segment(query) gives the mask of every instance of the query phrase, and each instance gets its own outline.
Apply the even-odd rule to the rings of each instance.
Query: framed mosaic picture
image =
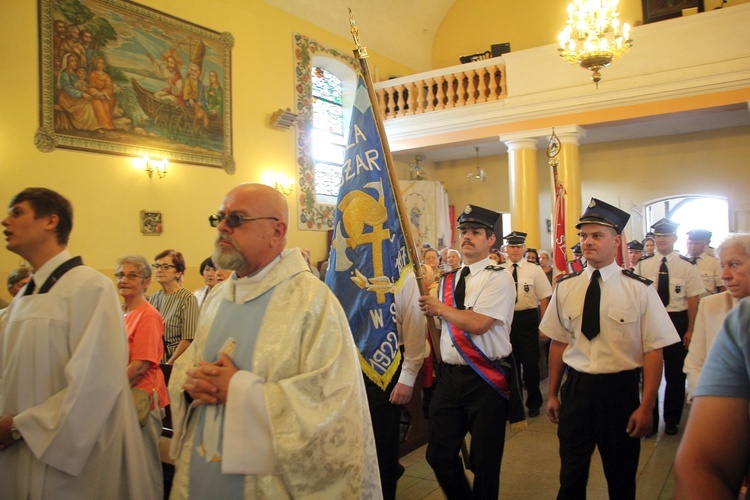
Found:
[[[218,167],[232,174],[235,168],[232,145],[231,52],[234,42],[232,35],[211,30],[127,0],[39,0],[41,125],[34,138],[37,148],[46,153],[61,148],[137,157],[167,158],[171,161]]]
[[[163,230],[163,223],[162,214],[160,211],[152,210],[141,210],[140,215],[140,229],[143,234],[149,236],[157,236],[162,234]]]

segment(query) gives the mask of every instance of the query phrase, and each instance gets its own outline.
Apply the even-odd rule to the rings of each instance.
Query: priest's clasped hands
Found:
[[[198,366],[187,371],[188,378],[183,388],[193,399],[193,405],[216,404],[226,404],[229,384],[232,376],[239,370],[228,355],[222,352],[218,361],[214,363],[203,361],[199,362]]]

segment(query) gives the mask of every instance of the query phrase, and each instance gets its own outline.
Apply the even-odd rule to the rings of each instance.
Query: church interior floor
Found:
[[[560,466],[556,429],[543,412],[540,416],[529,420],[528,430],[515,434],[507,429],[500,479],[500,499],[552,499],[556,497],[559,484],[558,477]],[[678,435],[665,435],[662,420],[658,434],[642,440],[637,479],[637,499],[663,500],[672,498],[674,483],[674,459],[686,422],[689,406],[686,406]],[[426,445],[401,458],[401,463],[405,468],[405,472],[398,482],[397,500],[431,499],[436,500],[445,498],[425,457]],[[594,500],[607,498],[607,486],[598,452],[593,454],[586,497]],[[542,393],[545,397],[544,409],[546,404],[547,384],[547,378],[541,382]],[[664,382],[660,390],[660,401],[663,401]],[[470,481],[472,474],[467,471]]]

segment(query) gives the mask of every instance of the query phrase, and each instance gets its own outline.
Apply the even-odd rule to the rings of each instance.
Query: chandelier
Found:
[[[632,46],[633,42],[629,37],[630,26],[626,23],[621,26],[617,9],[618,0],[576,0],[568,6],[568,18],[565,29],[559,34],[559,53],[564,60],[578,65],[593,72],[592,78],[598,89],[598,84],[601,79],[600,69],[606,67],[621,56]]]
[[[475,146],[476,156],[476,173],[467,173],[467,180],[471,182],[474,178],[480,182],[485,182],[486,178],[485,171],[479,167],[479,156],[478,152],[479,148]]]

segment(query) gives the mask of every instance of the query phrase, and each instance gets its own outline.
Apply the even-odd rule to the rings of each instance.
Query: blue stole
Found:
[[[190,465],[189,482],[190,497],[199,499],[208,498],[244,498],[244,475],[236,474],[221,474],[222,444],[224,425],[225,405],[203,405],[195,408],[193,418],[197,418]],[[236,304],[224,298],[217,309],[204,349],[203,359],[207,361],[218,361],[220,352],[226,352],[240,370],[252,371],[252,359],[261,323],[272,294],[272,290],[244,304]]]

